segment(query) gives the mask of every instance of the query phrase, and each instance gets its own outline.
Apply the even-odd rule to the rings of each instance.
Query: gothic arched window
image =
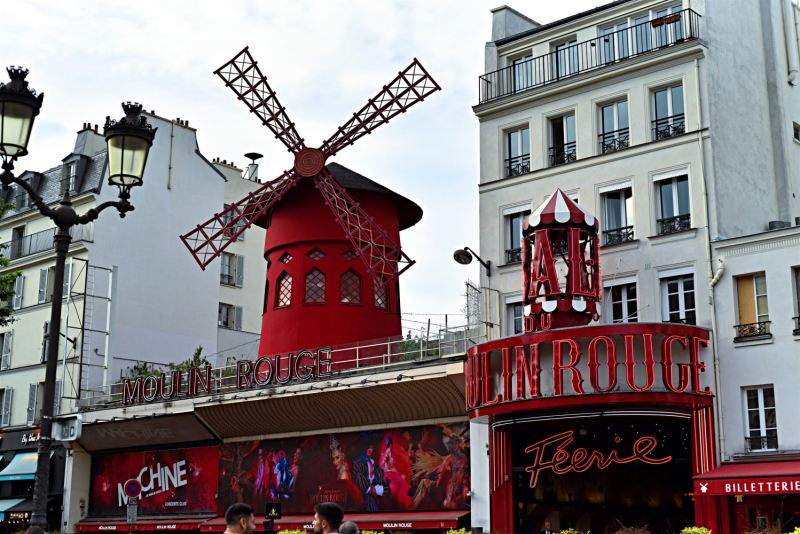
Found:
[[[340,304],[357,305],[361,305],[361,287],[362,278],[355,270],[351,268],[341,275],[340,280]]]
[[[275,308],[290,307],[291,299],[292,277],[285,270],[278,278],[276,287],[275,302]]]
[[[326,277],[324,273],[315,267],[305,275],[304,302],[306,304],[324,304],[325,300],[325,283]]]

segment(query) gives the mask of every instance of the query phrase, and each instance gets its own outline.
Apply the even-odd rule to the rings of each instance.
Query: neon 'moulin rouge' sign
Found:
[[[651,436],[645,436],[638,439],[633,445],[630,455],[621,457],[616,449],[612,450],[605,456],[597,450],[590,452],[584,448],[578,448],[571,452],[566,450],[567,446],[574,441],[573,435],[574,431],[570,430],[550,437],[528,446],[524,452],[534,454],[534,463],[525,470],[531,473],[530,488],[536,487],[540,472],[548,468],[558,475],[566,474],[572,471],[582,473],[594,466],[602,470],[613,464],[626,464],[636,461],[652,465],[664,464],[672,460],[671,456],[653,459],[650,455],[658,445],[658,440]],[[616,437],[616,442],[620,443],[620,438]]]

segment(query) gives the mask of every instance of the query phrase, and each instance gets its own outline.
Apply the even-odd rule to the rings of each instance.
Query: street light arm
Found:
[[[473,250],[465,246],[464,249],[472,253],[480,263],[481,265],[485,267],[487,273],[487,277],[491,277],[491,261],[486,261],[482,260],[478,254]]]
[[[14,170],[13,160],[10,159],[3,162],[2,166],[3,172],[0,176],[0,183],[6,188],[10,187],[10,184],[16,184],[23,188],[29,195],[33,205],[37,207],[42,215],[52,219],[56,212],[48,207],[42,199],[28,182],[13,175],[12,171]]]
[[[135,208],[130,203],[126,197],[123,197],[123,192],[120,195],[121,200],[117,201],[107,201],[94,208],[92,208],[82,215],[77,218],[77,223],[82,224],[86,224],[97,219],[101,211],[114,206],[118,211],[121,218],[124,218],[127,212],[133,211]]]

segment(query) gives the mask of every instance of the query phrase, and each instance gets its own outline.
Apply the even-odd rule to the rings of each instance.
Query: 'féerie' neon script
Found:
[[[590,455],[585,448],[577,448],[571,453],[565,449],[574,440],[572,431],[567,431],[530,445],[525,449],[526,453],[536,453],[534,464],[525,470],[531,473],[530,488],[536,487],[539,474],[543,469],[551,469],[556,474],[565,474],[571,471],[582,472],[588,470],[594,462],[599,469],[605,469],[613,463],[626,464],[638,460],[651,465],[663,464],[672,460],[672,456],[656,459],[647,456],[657,447],[658,441],[655,437],[647,436],[639,438],[633,445],[633,454],[628,457],[620,458],[616,450],[612,450],[606,458],[598,451],[593,451]],[[558,443],[549,459],[545,460],[545,448],[549,445]],[[620,440],[618,436],[616,440],[618,444]]]

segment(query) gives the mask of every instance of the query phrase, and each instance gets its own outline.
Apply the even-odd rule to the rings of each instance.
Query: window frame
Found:
[[[777,404],[774,384],[760,386],[742,388],[744,415],[744,422],[745,438],[754,438],[758,437],[762,438],[771,437],[769,433],[770,430],[774,431],[774,436],[777,441],[778,435],[777,412]],[[759,423],[759,429],[754,429],[750,427],[750,423],[749,412],[753,410],[749,407],[747,393],[750,391],[757,391],[757,396]],[[766,409],[774,409],[775,427],[766,427]],[[772,390],[772,398],[775,406],[767,407],[764,401],[764,394],[765,390]],[[760,452],[780,450],[779,447],[774,449],[766,448],[752,449]],[[752,437],[751,433],[757,431],[760,435]]]
[[[572,76],[580,72],[580,61],[577,46],[577,37],[573,36],[556,44],[551,44],[552,49],[551,54],[552,59],[551,63],[553,71],[552,76],[554,80],[558,80]],[[567,67],[563,69],[564,73],[562,75],[562,65]],[[573,59],[575,64],[573,66]]]
[[[651,141],[656,141],[673,137],[686,133],[686,95],[683,80],[679,82],[663,85],[650,89],[651,117],[651,122],[652,126],[650,130]],[[667,96],[667,116],[659,120],[657,116],[656,93],[666,92]],[[683,111],[676,115],[674,105],[673,89],[681,87],[681,95]],[[659,128],[664,128],[666,125],[668,135],[659,138],[658,134]],[[680,133],[671,133],[679,123],[683,131]],[[659,121],[666,121],[658,125]],[[680,120],[675,119],[680,116]]]
[[[340,288],[340,295],[339,302],[341,305],[352,306],[362,306],[363,300],[363,278],[352,266],[339,276]],[[349,272],[356,276],[357,284],[357,294],[356,292],[357,299],[353,302],[345,302],[344,287],[344,278]]]
[[[506,178],[523,175],[531,172],[531,156],[530,125],[526,124],[513,129],[506,130],[504,133],[505,146],[504,171],[504,177]],[[512,157],[512,135],[517,134],[517,146],[518,156]],[[528,142],[526,146],[523,131],[527,131]],[[511,161],[515,159],[519,159],[518,166]],[[519,171],[512,171],[512,167],[519,167]],[[528,153],[523,153],[526,148]]]
[[[230,304],[220,303],[218,305],[218,327],[234,330],[234,306]],[[223,309],[227,309],[227,324],[223,324]]]
[[[548,118],[549,138],[549,146],[548,155],[549,167],[554,167],[559,165],[571,163],[577,160],[577,128],[576,113],[574,109],[569,112],[553,116]],[[557,121],[562,121],[563,135],[563,143],[559,144],[555,143],[556,134],[555,127]],[[569,127],[567,119],[572,118],[572,122],[574,141],[569,141]],[[562,161],[556,163],[557,154],[561,154]]]
[[[285,270],[283,270],[276,279],[274,303],[274,309],[279,309],[291,307],[292,295],[292,282],[293,284],[292,276]],[[285,280],[288,280],[288,302],[285,304],[281,304],[282,298],[282,291]]]
[[[236,255],[224,252],[221,254],[220,273],[220,284],[227,286],[235,286],[235,261]],[[227,277],[230,281],[225,281],[223,277]],[[226,263],[227,261],[227,274],[225,271]]]
[[[654,182],[655,189],[656,219],[656,235],[666,235],[673,232],[662,233],[661,229],[660,221],[685,216],[689,216],[689,227],[683,230],[691,229],[692,219],[692,210],[691,185],[688,174],[686,174]],[[662,185],[667,181],[671,184],[673,203],[673,210],[674,214],[667,218],[663,212],[662,199]],[[680,202],[678,186],[679,181],[686,180],[687,194],[687,212],[682,214],[680,211]]]
[[[522,91],[533,86],[532,75],[532,71],[529,66],[525,66],[527,62],[533,59],[532,50],[530,50],[523,55],[510,60],[510,66],[513,70],[513,75],[512,82],[514,85],[514,92]],[[522,80],[522,84],[520,84],[520,80]]]
[[[638,301],[638,291],[637,282],[630,282],[625,284],[619,284],[613,285],[608,288],[608,295],[607,297],[611,304],[611,312],[610,316],[612,324],[635,323],[639,323],[638,310],[639,312]],[[621,317],[619,320],[614,319],[614,307],[616,303],[620,303]],[[614,289],[620,289],[620,301],[614,300]],[[634,289],[634,295],[633,299],[629,298],[629,289],[632,285]],[[634,308],[631,312],[630,305],[632,301],[634,304]]]
[[[378,288],[378,281],[373,278],[373,299],[376,309],[387,311],[391,311],[390,308],[390,293],[388,284],[381,289]],[[384,305],[379,305],[379,301],[378,299],[381,292],[383,295]],[[383,274],[378,275],[383,279]]]
[[[620,220],[631,224],[625,224],[616,228],[604,227],[604,231],[611,231],[618,230],[629,227],[634,227],[634,217],[635,209],[633,197],[632,187],[627,187],[614,191],[610,191],[602,194],[603,210],[605,217],[605,221],[611,221],[613,217],[609,216],[610,210],[609,195],[625,195],[619,203],[621,209]],[[630,198],[630,209],[627,205]],[[629,191],[630,195],[626,196]]]
[[[314,266],[303,275],[303,305],[317,306],[326,304],[327,294],[327,274],[316,266]],[[310,278],[314,273],[315,271],[322,276],[322,301],[308,301],[308,293],[310,288],[309,284]],[[316,292],[312,289],[312,293]]]
[[[696,288],[697,286],[694,273],[690,274],[686,274],[673,276],[660,279],[662,296],[662,322],[671,323],[669,304],[669,283],[672,281],[678,281],[678,313],[681,324],[688,324],[697,325],[697,301]],[[692,277],[693,286],[691,292],[693,293],[694,307],[690,309],[686,309],[686,294],[689,292],[684,289],[684,278]],[[694,311],[694,323],[686,323],[686,312]]]
[[[654,45],[655,32],[660,31],[650,25],[647,32],[640,32],[635,29],[638,24],[642,24],[685,10],[682,3],[670,6],[665,9],[650,9],[645,12],[639,12],[609,24],[598,27],[598,37],[606,36],[609,29],[612,33],[628,29],[624,40],[627,52],[624,56],[618,53],[620,41],[619,36],[616,40],[614,61],[624,59],[650,51],[657,48],[674,44],[679,40],[675,37],[674,24],[664,25],[669,27],[670,34],[667,38],[667,42],[658,46]],[[647,45],[641,48],[633,33],[640,33],[647,36]],[[666,10],[666,15],[659,15]],[[624,29],[619,27],[625,25]]]
[[[607,154],[628,148],[630,147],[630,107],[627,97],[609,102],[605,102],[597,105],[598,115],[598,155]],[[605,121],[604,110],[609,107],[613,107],[613,113],[614,129],[608,132],[604,131]],[[623,128],[620,127],[619,111],[619,105],[624,103],[627,109],[626,113],[627,117],[627,125]],[[604,150],[610,144],[616,144],[616,148],[612,150]]]
[[[526,208],[525,210],[517,212],[504,216],[505,236],[505,253],[505,265],[509,265],[516,264],[521,262],[522,224],[522,223],[526,217],[530,216],[531,210]],[[514,230],[513,221],[519,218],[519,229],[520,227],[519,244],[518,248],[513,246]],[[519,259],[514,261],[509,260],[513,256],[519,257]]]
[[[524,304],[521,302],[508,303],[507,305],[508,325],[509,335],[517,335],[524,334]],[[516,315],[518,311],[520,315]]]

